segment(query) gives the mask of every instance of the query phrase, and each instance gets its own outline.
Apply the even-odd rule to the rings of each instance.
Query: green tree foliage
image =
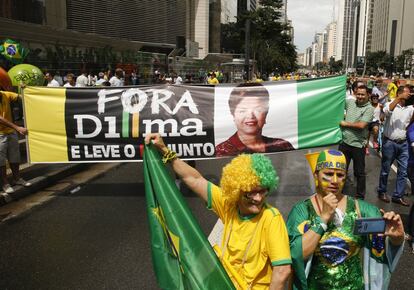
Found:
[[[413,63],[414,49],[406,49],[408,50],[403,50],[400,55],[396,57],[395,62],[396,67],[396,71],[402,74],[405,74],[406,71],[411,71],[413,68]]]
[[[372,75],[376,75],[380,71],[384,70],[390,73],[393,69],[394,61],[392,56],[385,51],[378,51],[376,52],[368,52],[366,56],[366,74]]]
[[[343,68],[343,61],[341,60],[335,61],[334,57],[331,57],[329,61],[329,71],[333,73],[335,73],[340,72]]]
[[[288,32],[290,27],[287,24],[280,22],[281,14],[279,10],[283,5],[282,0],[260,0],[262,6],[255,11],[246,12],[238,18],[237,23],[223,25],[222,30],[222,42],[223,50],[227,52],[240,53],[244,53],[245,49],[244,43],[245,41],[245,23],[246,19],[250,19],[251,23],[250,43],[251,47],[251,57],[257,61],[257,68],[260,72],[268,74],[272,72],[276,72],[281,73],[294,71],[296,68],[296,60],[297,54],[291,38]]]

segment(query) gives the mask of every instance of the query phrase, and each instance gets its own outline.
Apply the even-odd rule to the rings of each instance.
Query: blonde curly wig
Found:
[[[236,203],[242,193],[249,192],[258,187],[267,188],[271,192],[277,187],[279,179],[275,170],[272,165],[270,159],[262,154],[255,153],[253,154],[242,154],[235,158],[223,168],[221,181],[220,182],[220,186],[222,190],[223,196],[229,200],[229,202]]]

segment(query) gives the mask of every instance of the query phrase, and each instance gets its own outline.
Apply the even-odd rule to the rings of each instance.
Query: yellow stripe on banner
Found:
[[[139,113],[135,113],[133,114],[132,123],[132,137],[134,138],[138,138],[139,136]]]
[[[30,162],[34,163],[53,162],[68,162],[67,143],[65,124],[65,110],[66,88],[28,87],[24,89],[24,100],[25,120],[28,131],[28,142]]]

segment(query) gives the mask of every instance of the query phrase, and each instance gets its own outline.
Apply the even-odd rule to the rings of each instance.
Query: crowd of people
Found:
[[[127,85],[139,85],[139,78],[135,69],[126,77],[124,70],[120,68],[116,68],[113,75],[111,70],[103,71],[99,72],[97,75],[91,72],[89,73],[85,70],[81,70],[81,73],[77,76],[70,72],[68,72],[63,78],[58,71],[54,72],[50,71],[45,72],[46,86],[51,87],[83,87],[104,86],[121,87]]]
[[[197,170],[178,158],[176,154],[167,147],[158,133],[146,135],[146,144],[152,143],[161,153],[165,164],[171,164],[172,168],[185,184],[205,202],[208,209],[212,209],[224,224],[221,242],[213,247],[229,276],[237,289],[283,289],[288,282],[293,289],[382,289],[387,289],[390,275],[395,268],[401,255],[404,244],[404,228],[400,216],[394,212],[382,212],[376,207],[362,200],[343,194],[343,188],[346,180],[347,160],[342,152],[335,150],[327,150],[320,152],[314,162],[310,162],[316,185],[316,193],[293,207],[288,217],[286,225],[278,209],[265,202],[267,197],[277,186],[279,179],[269,158],[260,153],[242,154],[234,158],[223,169],[220,185],[216,185],[204,178]],[[354,223],[358,218],[383,217],[386,227],[383,234],[359,235],[354,232]]]
[[[381,152],[381,164],[377,195],[382,202],[410,206],[405,197],[407,178],[414,185],[414,109],[412,105],[413,87],[403,83],[396,77],[385,87],[383,79],[372,76],[368,79],[358,79],[351,76],[348,81],[344,120],[338,124],[342,131],[342,140],[337,150],[324,150],[309,160],[315,182],[316,192],[294,206],[291,210],[286,223],[278,210],[266,202],[266,198],[277,187],[279,179],[269,158],[260,153],[250,152],[239,155],[223,168],[220,184],[216,185],[207,180],[194,168],[178,158],[176,154],[167,147],[158,133],[147,134],[145,144],[152,143],[163,155],[163,162],[171,164],[177,176],[211,208],[223,222],[224,228],[221,243],[214,248],[225,269],[238,289],[283,289],[289,280],[292,289],[386,289],[392,272],[398,263],[406,238],[413,247],[414,225],[413,205],[410,210],[408,232],[406,236],[400,215],[393,211],[385,212],[365,201],[366,186],[365,159],[371,135],[373,139],[373,148]],[[12,193],[14,184],[30,186],[19,174],[18,134],[26,135],[28,130],[15,124],[11,115],[10,104],[20,96],[2,87],[0,102],[0,172],[5,194]],[[84,71],[77,78],[70,72],[64,77],[48,71],[45,75],[47,85],[53,87],[126,86],[124,70],[116,69],[113,76],[110,71],[98,73],[96,77]],[[384,218],[386,226],[382,234],[360,235],[353,230],[357,218]],[[235,118],[240,106],[253,107],[257,104],[245,101],[236,89],[231,99],[234,109],[232,113]],[[387,183],[391,165],[397,160],[397,179],[395,189],[390,197],[387,193]],[[344,192],[350,163],[357,183],[355,192]],[[210,85],[219,83],[217,72],[210,72],[206,81]],[[176,73],[168,82],[180,85],[185,81]],[[139,84],[139,78],[134,71],[127,83]],[[228,140],[218,146],[224,152],[234,143]],[[6,160],[10,164],[12,175],[11,182],[6,176]],[[257,111],[264,123],[267,112]],[[266,102],[268,95],[262,93],[261,102]],[[273,143],[285,141],[272,139],[267,142]],[[263,92],[259,84],[256,91]]]
[[[406,235],[400,215],[394,211],[386,212],[365,201],[366,185],[365,160],[369,139],[373,136],[373,148],[382,152],[380,175],[377,195],[380,201],[387,203],[391,202],[403,206],[411,205],[404,197],[407,176],[411,180],[414,175],[414,110],[409,99],[413,94],[413,88],[407,84],[401,85],[396,78],[384,88],[379,83],[383,80],[372,77],[368,80],[356,79],[349,82],[344,119],[339,125],[343,136],[338,149],[325,150],[308,159],[314,176],[316,192],[294,206],[285,222],[276,208],[266,203],[266,197],[278,186],[278,178],[269,158],[251,149],[237,156],[224,167],[219,185],[215,185],[206,179],[194,168],[179,159],[176,154],[167,147],[158,133],[146,135],[146,145],[151,143],[162,153],[164,163],[169,163],[175,172],[189,188],[206,202],[208,208],[213,210],[225,225],[220,244],[214,246],[215,251],[237,289],[283,289],[287,283],[294,289],[387,289],[391,275],[401,256],[406,239],[413,248],[414,220],[413,206],[410,210],[408,231]],[[366,218],[383,218],[386,227],[382,232],[362,235],[355,231],[355,221]],[[398,166],[396,187],[390,198],[387,193],[387,182],[390,168],[395,159]],[[344,188],[348,174],[348,166],[353,163],[356,188],[354,192],[345,192]]]

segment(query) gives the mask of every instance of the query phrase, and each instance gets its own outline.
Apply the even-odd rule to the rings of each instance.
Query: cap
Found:
[[[325,150],[321,152],[317,152],[306,154],[306,157],[313,173],[314,172],[324,169],[337,169],[346,170],[346,160],[345,156],[342,152],[335,150],[329,149],[331,150]]]

